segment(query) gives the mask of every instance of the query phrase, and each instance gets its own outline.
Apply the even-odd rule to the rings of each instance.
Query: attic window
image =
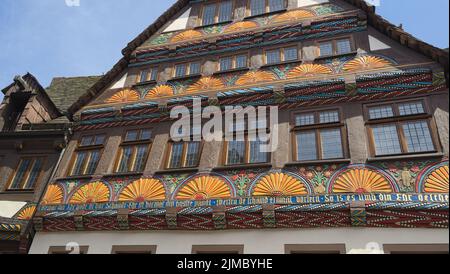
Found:
[[[15,93],[11,95],[11,100],[8,106],[8,113],[5,125],[3,129],[5,131],[14,131],[16,128],[30,97],[30,95],[29,94],[19,93]]]
[[[220,3],[209,4],[204,6],[203,8],[202,21],[202,25],[204,26],[219,23],[227,22],[232,20],[233,8],[233,2],[231,0],[227,1],[224,1]]]

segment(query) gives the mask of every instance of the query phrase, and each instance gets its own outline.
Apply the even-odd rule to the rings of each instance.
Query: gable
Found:
[[[188,5],[187,1],[179,1],[160,18],[157,23],[151,26],[129,45],[123,52],[129,60],[122,59],[119,66],[114,67],[115,76],[108,72],[109,80],[118,81],[119,73],[128,75],[122,88],[105,89],[106,85],[114,87],[114,82],[104,81],[103,85],[97,84],[93,90],[71,107],[71,111],[77,110],[89,101],[91,107],[113,105],[113,96],[121,104],[129,103],[126,98],[117,99],[124,96],[132,98],[132,102],[163,102],[171,98],[181,98],[186,94],[191,94],[196,86],[207,87],[205,90],[211,90],[211,88],[201,83],[205,81],[220,83],[216,81],[210,81],[207,74],[201,82],[191,83],[177,82],[172,85],[166,85],[170,79],[166,79],[160,84],[156,83],[146,86],[134,87],[136,76],[141,65],[140,55],[148,59],[143,59],[142,66],[172,61],[166,58],[164,54],[175,55],[178,49],[188,48],[194,43],[210,43],[211,46],[217,42],[214,37],[221,38],[237,22],[233,22],[219,26],[192,29],[190,21],[194,22],[195,14],[199,12],[195,7]],[[293,26],[298,22],[307,27],[317,29],[319,24],[344,16],[357,18],[353,27],[363,29],[364,35],[356,35],[358,44],[363,45],[357,48],[359,54],[352,60],[341,60],[341,68],[348,62],[357,63],[360,56],[370,56],[369,60],[373,60],[387,66],[385,71],[397,71],[403,69],[408,65],[429,62],[428,68],[448,71],[448,54],[423,42],[418,40],[389,23],[374,13],[374,8],[368,5],[363,1],[312,1],[298,0],[292,10],[302,11],[315,11],[314,15],[309,18],[301,18],[288,23]],[[280,13],[272,16],[246,19],[245,26],[239,25],[229,34],[237,36],[241,33],[258,32],[262,33],[266,30],[278,26],[273,18],[281,17]],[[226,89],[217,89],[216,94],[223,92],[233,92],[235,88],[226,84]],[[405,47],[410,60],[400,53]],[[153,98],[148,94],[162,94],[166,95]],[[213,93],[206,93],[199,90],[198,94],[213,95]],[[318,62],[314,65],[330,65]],[[165,69],[161,74],[168,74]],[[388,51],[393,51],[392,57]],[[173,14],[169,18],[166,14]],[[211,50],[208,54],[215,54]],[[190,58],[189,54],[183,58]],[[279,25],[285,25],[285,21]]]

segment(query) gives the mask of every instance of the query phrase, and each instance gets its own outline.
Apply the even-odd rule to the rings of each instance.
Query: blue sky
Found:
[[[176,0],[80,0],[80,7],[70,7],[66,5],[66,0],[2,0],[0,7],[0,88],[9,85],[15,75],[30,72],[36,76],[43,86],[48,86],[52,78],[56,76],[72,76],[99,75],[107,72],[121,56],[121,51],[127,44],[150,24]],[[403,24],[405,30],[413,34],[419,38],[441,48],[449,47],[449,0],[424,1],[420,0],[381,0],[381,6],[377,8],[377,12],[395,24]]]

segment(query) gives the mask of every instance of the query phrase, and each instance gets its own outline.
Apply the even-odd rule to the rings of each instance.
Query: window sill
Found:
[[[122,173],[117,173],[105,175],[104,174],[103,178],[108,178],[125,177],[142,176],[143,174],[143,172],[126,172]]]
[[[302,165],[306,165],[333,164],[349,164],[351,163],[351,159],[329,159],[325,160],[320,160],[302,161],[286,163],[285,166],[286,167],[298,166]]]
[[[21,190],[14,190],[8,189],[3,191],[3,194],[34,194],[35,191],[31,189]]]
[[[210,27],[219,26],[232,23],[233,22],[232,20],[228,20],[228,21],[221,22],[204,25],[201,25],[194,28],[195,29],[200,29]]]
[[[248,164],[230,165],[212,168],[213,171],[222,171],[240,169],[245,169],[264,168],[272,168],[272,164],[270,163],[261,163],[257,164]]]
[[[73,180],[89,180],[93,178],[93,175],[81,175],[77,176],[70,176],[62,178],[57,179],[56,181],[60,181]]]
[[[261,68],[268,68],[276,66],[285,65],[296,63],[298,63],[301,61],[298,59],[296,60],[286,61],[270,64],[266,64],[261,66]]]
[[[146,86],[144,85],[156,84],[157,82],[156,80],[152,80],[150,81],[140,82],[133,85],[133,87]]]
[[[195,74],[191,75],[188,75],[180,77],[175,77],[171,78],[168,82],[176,81],[187,80],[197,78],[199,78],[203,75],[199,74]]]
[[[353,51],[348,53],[342,54],[335,54],[331,55],[323,56],[316,57],[314,61],[318,61],[330,59],[340,58],[342,57],[353,56],[357,55],[357,51]]]
[[[156,170],[155,175],[161,175],[175,173],[194,173],[198,172],[199,169],[197,168],[179,168],[177,169],[169,169],[157,171]]]
[[[244,20],[248,20],[260,17],[268,16],[276,14],[283,13],[287,11],[286,7],[285,9],[269,12],[256,15],[253,15],[245,17]]]
[[[243,68],[239,68],[227,70],[214,72],[213,75],[220,75],[230,73],[239,72],[248,71],[251,69],[247,67]]]
[[[404,154],[402,155],[388,156],[372,157],[367,159],[367,162],[378,162],[382,161],[401,160],[415,159],[432,158],[437,158],[442,157],[445,155],[444,154],[440,152],[436,152],[434,153],[414,154]]]

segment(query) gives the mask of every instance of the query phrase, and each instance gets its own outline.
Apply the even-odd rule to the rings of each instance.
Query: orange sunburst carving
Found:
[[[153,99],[163,97],[172,96],[174,95],[174,91],[172,87],[168,85],[160,85],[153,88],[153,89],[149,91],[145,97],[145,99]]]
[[[46,193],[45,193],[44,197],[41,202],[42,205],[46,205],[61,204],[63,201],[63,192],[61,187],[57,185],[50,185],[47,189]]]
[[[297,21],[310,18],[315,17],[315,14],[313,12],[306,10],[292,10],[294,11],[289,11],[275,17],[272,21],[272,23],[278,23],[290,21]]]
[[[77,192],[74,194],[70,200],[70,204],[80,204],[97,203],[108,202],[110,199],[110,191],[108,187],[104,183],[100,182],[93,182],[95,183],[90,183],[79,188]]]
[[[118,92],[107,100],[106,102],[109,103],[121,103],[134,102],[138,101],[140,97],[138,92],[133,90],[127,89],[123,90]]]
[[[189,30],[182,32],[172,37],[171,40],[172,43],[176,43],[194,39],[196,39],[200,38],[204,35],[200,32],[195,30]]]
[[[444,165],[446,166],[442,166],[434,171],[429,175],[425,181],[424,190],[425,192],[430,193],[449,193],[449,165]]]
[[[250,85],[255,84],[261,82],[268,82],[276,80],[276,76],[273,74],[269,72],[265,71],[250,71],[241,76],[236,82],[236,85]]]
[[[194,93],[199,91],[208,90],[212,90],[222,88],[226,87],[225,86],[221,80],[213,77],[203,77],[193,84],[187,89],[187,93]]]
[[[384,176],[377,172],[364,168],[357,169],[351,169],[346,171],[337,178],[332,186],[332,192],[335,193],[392,193],[393,191],[392,187],[389,182]]]
[[[261,178],[253,190],[252,195],[257,196],[291,196],[306,195],[308,194],[307,190],[305,186],[302,182],[295,178],[289,175],[282,173],[272,173]]]
[[[360,56],[346,63],[343,67],[344,71],[349,71],[354,72],[352,71],[366,70],[377,69],[391,66],[393,64],[392,63],[380,57],[374,56]]]
[[[239,22],[232,24],[225,29],[224,32],[224,33],[228,33],[246,30],[249,29],[251,29],[259,27],[259,24],[255,22],[251,21],[242,21],[244,22]]]
[[[231,192],[229,187],[224,180],[218,177],[212,176],[202,176],[194,179],[189,182],[181,188],[181,189],[177,194],[176,199],[183,200],[197,200],[220,199],[231,198]]]
[[[135,181],[126,187],[121,193],[119,197],[119,202],[140,202],[160,200],[165,200],[166,196],[165,195],[165,190],[163,184],[159,180],[153,179],[141,179],[136,181]]]
[[[326,66],[317,64],[303,64],[298,66],[291,69],[287,76],[288,80],[290,78],[307,77],[311,77],[316,76],[322,74],[328,74],[332,73],[332,70]]]
[[[33,216],[36,210],[36,206],[28,206],[20,212],[17,216],[18,219],[21,220],[30,220]]]

